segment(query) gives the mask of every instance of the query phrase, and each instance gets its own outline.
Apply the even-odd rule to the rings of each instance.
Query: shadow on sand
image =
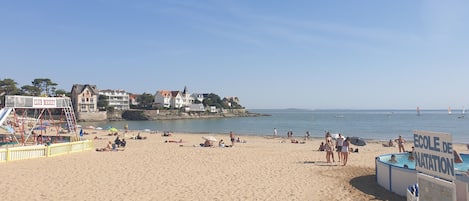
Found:
[[[375,200],[380,200],[399,201],[405,201],[406,199],[405,197],[397,195],[397,194],[391,192],[380,186],[377,182],[376,176],[374,175],[364,175],[366,176],[361,176],[354,178],[350,180],[350,184],[357,189],[361,191],[366,194],[375,196]]]
[[[300,162],[298,163],[309,164],[313,164],[317,166],[339,166],[339,163],[327,163],[323,161],[302,161],[304,162]]]

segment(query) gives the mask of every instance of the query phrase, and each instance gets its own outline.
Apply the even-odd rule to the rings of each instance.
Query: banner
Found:
[[[56,108],[56,98],[44,97],[34,97],[33,100],[33,108]]]
[[[454,158],[452,144],[452,138],[450,134],[444,133],[433,132],[423,131],[414,131],[413,139],[415,151],[414,155],[415,153],[416,170],[426,174],[430,175],[451,181],[455,181],[454,162]]]

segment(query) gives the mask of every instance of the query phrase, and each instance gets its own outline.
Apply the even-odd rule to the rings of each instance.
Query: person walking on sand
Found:
[[[231,146],[234,146],[235,138],[235,137],[232,131],[230,131],[230,134]]]
[[[400,134],[399,136],[396,140],[395,138],[395,142],[398,144],[399,150],[399,152],[405,152],[405,150],[404,143],[406,142],[405,138],[404,140]]]
[[[332,163],[333,162],[335,162],[334,157],[334,153],[333,155],[334,150],[334,146],[332,142],[332,138],[328,138],[327,137],[325,146],[326,154],[326,159],[327,163],[331,163],[331,155],[332,157],[332,161],[333,159]]]
[[[350,139],[348,136],[344,141],[343,143],[341,152],[343,159],[342,159],[344,167],[347,164],[349,152],[350,140]]]
[[[336,149],[338,156],[338,160],[340,163],[341,159],[342,157],[343,159],[342,152],[342,148],[344,140],[343,136],[342,136],[339,132],[338,137],[336,140],[336,145],[337,151]]]
[[[326,146],[328,141],[329,142],[331,143],[330,147],[331,145],[331,152],[330,154],[332,158],[332,161],[335,162],[334,153],[334,145],[332,141],[332,137],[329,131],[327,131],[325,136],[326,142]]]

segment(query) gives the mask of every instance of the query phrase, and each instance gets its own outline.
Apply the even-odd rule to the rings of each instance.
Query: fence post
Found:
[[[6,161],[7,163],[10,159],[11,161],[11,153],[9,148],[7,148]]]
[[[46,146],[46,157],[50,157],[50,146]]]

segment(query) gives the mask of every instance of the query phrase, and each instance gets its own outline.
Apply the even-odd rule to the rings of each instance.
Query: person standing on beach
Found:
[[[235,138],[235,137],[232,131],[230,131],[230,134],[231,146],[234,146]]]
[[[332,138],[326,138],[325,150],[326,152],[326,159],[327,163],[331,163],[331,155],[332,157],[333,162],[335,162],[334,155],[334,146],[332,142]]]
[[[338,155],[339,163],[342,157],[342,148],[344,140],[343,136],[342,136],[339,132],[338,137],[336,140],[336,146],[337,150],[336,150]]]
[[[341,153],[343,158],[342,162],[343,160],[343,165],[345,166],[347,164],[349,151],[350,139],[348,136],[343,142],[341,150]]]
[[[306,131],[305,136],[305,140],[309,140],[310,138],[310,132],[308,131]]]
[[[406,142],[405,138],[404,140],[400,134],[399,137],[396,139],[395,140],[397,143],[399,148],[399,152],[405,152],[405,150],[404,143]]]
[[[277,130],[278,129],[274,128],[274,136],[277,136]]]
[[[332,161],[335,162],[334,153],[334,146],[332,142],[332,137],[330,133],[331,132],[326,132],[325,138],[326,142],[326,153],[327,151],[327,142],[330,142],[331,151],[330,152],[330,156],[332,157]],[[326,154],[326,159],[327,157],[327,152]],[[330,161],[330,160],[331,159],[327,160]]]

